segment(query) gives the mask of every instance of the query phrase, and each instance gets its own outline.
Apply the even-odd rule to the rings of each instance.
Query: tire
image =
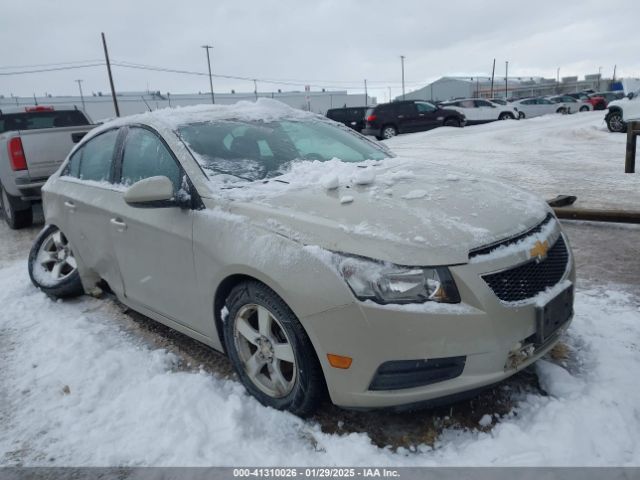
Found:
[[[292,311],[278,295],[265,285],[256,281],[248,281],[234,287],[227,298],[226,305],[229,313],[223,327],[226,351],[241,381],[249,393],[264,405],[280,410],[286,410],[304,418],[314,412],[325,397],[326,388],[321,368],[314,349],[304,329]]]
[[[460,121],[456,118],[451,117],[446,119],[445,120],[443,124],[445,126],[456,127],[460,127]]]
[[[581,112],[585,112],[589,111],[589,107],[585,106],[581,106],[583,107],[580,107],[579,111]]]
[[[506,112],[504,112],[500,114],[498,118],[500,120],[510,120],[515,119],[514,115],[510,113]]]
[[[521,111],[518,112],[518,117],[521,121],[521,119],[525,119],[526,117],[525,113]]]
[[[381,136],[375,136],[375,137],[378,141],[382,141],[384,138]]]
[[[567,109],[563,107],[561,107],[556,110],[556,113],[561,114],[567,114]]]
[[[607,126],[610,132],[617,133],[625,133],[627,129],[627,126],[623,119],[622,112],[616,110],[616,111],[611,112],[605,117]]]
[[[79,296],[84,293],[77,267],[77,262],[74,256],[70,245],[65,235],[55,225],[48,225],[40,232],[31,249],[28,261],[28,270],[32,283],[48,295],[55,298],[67,298]]]
[[[0,186],[0,208],[3,217],[8,226],[12,229],[20,229],[33,225],[33,212],[30,204],[27,204],[27,208],[18,208],[22,202],[18,199],[9,195],[1,184]]]
[[[391,125],[385,125],[382,129],[381,133],[381,137],[384,139],[389,139],[397,135],[397,130],[395,126]]]

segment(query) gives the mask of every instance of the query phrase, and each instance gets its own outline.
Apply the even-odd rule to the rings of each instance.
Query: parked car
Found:
[[[72,148],[93,126],[85,113],[73,107],[67,108],[57,108],[40,106],[0,109],[0,205],[5,221],[13,230],[31,225],[33,220],[32,204],[41,200],[40,189],[50,175],[56,171]]]
[[[502,98],[490,98],[489,101],[491,101],[493,103],[501,105],[508,105],[509,103],[506,99]]]
[[[502,105],[494,103],[484,99],[472,98],[441,103],[441,107],[458,111],[464,115],[467,121],[467,125],[486,123],[498,120],[518,119],[519,117],[517,109],[510,105]]]
[[[597,92],[589,95],[589,101],[593,106],[594,110],[603,110],[607,108],[609,102],[623,98],[624,98],[624,92]]]
[[[312,113],[292,109],[272,100],[262,99],[256,103],[161,110],[104,124],[84,138],[43,188],[46,223],[29,255],[29,273],[34,284],[51,296],[68,297],[109,287],[122,303],[217,350],[226,352],[246,389],[265,405],[303,415],[313,412],[327,390],[335,405],[353,408],[410,406],[459,396],[510,377],[549,351],[569,324],[573,311],[574,261],[561,227],[546,202],[515,187],[476,177],[447,182],[446,201],[429,196],[453,174],[452,169],[395,159],[386,147]]]
[[[567,106],[568,112],[566,113],[571,113],[584,112],[588,111],[593,110],[593,107],[588,101],[576,98],[570,95],[558,95],[554,96],[547,97],[549,100],[555,103],[561,103]]]
[[[545,98],[539,97],[533,98],[521,99],[513,102],[512,105],[518,109],[519,114],[519,118],[529,118],[554,113],[559,113],[563,114],[568,113],[568,107],[563,103],[555,103]]]
[[[443,108],[431,102],[408,100],[377,105],[367,110],[365,118],[365,127],[362,131],[363,134],[375,136],[378,140],[387,139],[399,134],[423,131],[442,126],[464,127],[466,120],[465,116],[456,110]]]
[[[640,90],[630,93],[627,98],[611,101],[608,106],[608,112],[605,118],[608,129],[612,132],[618,132],[623,133],[627,131],[627,124],[631,121],[640,121]]]
[[[364,127],[365,121],[365,115],[368,107],[347,107],[345,108],[334,108],[327,110],[326,114],[327,118],[336,121],[356,130],[357,132],[361,132]]]

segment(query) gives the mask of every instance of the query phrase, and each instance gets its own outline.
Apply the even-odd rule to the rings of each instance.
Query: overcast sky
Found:
[[[563,76],[597,73],[600,66],[605,77],[610,77],[617,63],[617,76],[640,76],[640,41],[637,36],[640,13],[636,0],[607,0],[571,2],[558,0],[500,1],[435,1],[241,0],[126,1],[118,0],[24,0],[3,2],[0,23],[0,95],[76,94],[76,79],[82,79],[85,93],[109,91],[105,66],[7,76],[7,72],[45,68],[39,65],[104,60],[100,32],[106,32],[111,60],[206,73],[206,59],[202,44],[212,44],[213,73],[258,79],[258,91],[303,89],[305,84],[361,91],[364,78],[379,101],[387,100],[389,86],[394,96],[400,94],[400,55],[404,55],[407,92],[443,75],[490,75],[492,60],[496,57],[496,75],[504,75],[505,60],[509,60],[509,76],[542,75],[555,78],[557,66]],[[174,93],[208,91],[208,77],[113,67],[117,91],[157,90]],[[253,82],[214,78],[215,92],[253,91]],[[297,85],[268,83],[264,80],[289,82]]]

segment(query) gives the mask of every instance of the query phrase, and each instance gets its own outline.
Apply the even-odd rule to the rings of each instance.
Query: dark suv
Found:
[[[423,131],[442,126],[462,127],[467,123],[464,115],[454,110],[446,109],[429,102],[409,100],[377,105],[367,110],[365,120],[365,126],[361,133],[374,136],[379,140],[390,138],[400,133],[406,133]]]
[[[364,127],[364,117],[368,107],[346,107],[344,108],[333,108],[326,111],[326,116],[330,119],[343,124],[359,132],[361,132]]]

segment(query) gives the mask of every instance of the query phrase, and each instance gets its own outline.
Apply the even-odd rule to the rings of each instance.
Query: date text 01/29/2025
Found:
[[[374,477],[385,477],[389,478],[401,476],[397,470],[384,468],[324,468],[319,468],[237,468],[233,469],[233,477],[240,477],[284,478],[294,478],[298,477],[305,478],[350,478],[363,477],[367,478]]]

